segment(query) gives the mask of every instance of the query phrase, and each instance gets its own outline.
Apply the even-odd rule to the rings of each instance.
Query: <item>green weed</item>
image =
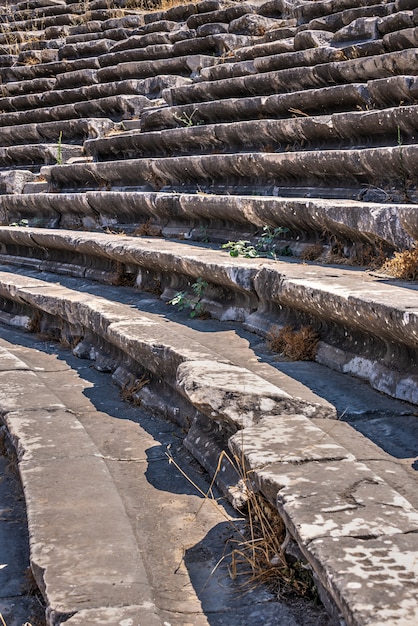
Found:
[[[290,231],[285,227],[277,227],[273,228],[269,226],[264,226],[261,234],[256,239],[254,244],[247,240],[230,241],[222,245],[222,248],[229,251],[230,256],[235,257],[242,256],[248,258],[271,258],[275,259],[279,256],[292,256],[292,252],[289,246],[281,247],[277,240],[280,236]]]
[[[190,309],[190,318],[203,317],[206,313],[202,300],[206,290],[209,284],[200,277],[191,286],[194,295],[190,295],[184,291],[177,292],[173,298],[168,303],[176,307],[180,311]]]

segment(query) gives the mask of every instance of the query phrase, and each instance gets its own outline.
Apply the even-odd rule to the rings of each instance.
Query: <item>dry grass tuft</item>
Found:
[[[271,328],[267,336],[267,343],[269,348],[273,351],[279,353],[293,361],[301,360],[306,361],[314,360],[315,358],[319,337],[312,327],[308,326],[302,326],[299,330],[295,330],[293,326],[288,325],[282,328],[275,326]]]
[[[42,315],[40,311],[35,311],[32,315],[29,321],[27,328],[28,332],[37,334],[41,332],[41,327]]]
[[[144,374],[141,378],[135,380],[131,383],[124,386],[120,393],[120,396],[122,400],[130,402],[136,405],[140,405],[140,401],[135,398],[135,394],[139,392],[145,386],[150,383],[150,378]]]
[[[320,244],[311,244],[304,249],[301,254],[300,257],[303,261],[313,261],[319,258],[322,254],[324,249],[322,245]]]
[[[161,236],[161,228],[157,226],[152,224],[150,219],[149,219],[134,230],[134,236],[140,236],[157,237]]]
[[[251,479],[251,470],[246,471],[244,459],[239,459],[235,454],[232,459],[226,452],[222,452],[219,458],[217,467],[207,493],[203,492],[178,465],[172,456],[168,446],[166,454],[169,460],[203,497],[203,502],[209,502],[219,510],[213,491],[214,484],[225,463],[229,463],[236,471],[239,487],[245,502],[246,526],[242,530],[242,520],[235,521],[224,515],[233,528],[236,538],[227,542],[232,548],[229,554],[225,554],[212,571],[212,574],[224,559],[230,559],[228,569],[230,577],[234,580],[240,580],[243,588],[252,588],[265,583],[275,592],[286,593],[295,593],[301,596],[317,597],[311,570],[306,564],[297,561],[292,564],[287,562],[283,546],[287,544],[288,536],[285,526],[276,508],[270,504],[255,487]]]
[[[386,261],[381,268],[382,271],[396,278],[413,281],[418,279],[418,246],[410,250],[405,250],[401,252],[395,252],[393,258]]]
[[[136,273],[131,272],[127,270],[125,265],[120,262],[116,262],[116,270],[114,275],[111,281],[111,284],[117,286],[122,286],[133,287],[136,283],[137,276]]]
[[[264,583],[275,593],[282,595],[289,593],[295,593],[300,596],[310,595],[316,597],[312,575],[310,569],[300,562],[296,562],[291,565],[287,562],[283,547],[286,542],[287,532],[284,524],[278,512],[262,495],[250,486],[247,490],[247,506],[248,524],[246,529],[235,542],[235,546],[231,553],[231,563],[229,567],[230,578],[235,579],[240,576],[245,576],[244,587],[253,587]]]

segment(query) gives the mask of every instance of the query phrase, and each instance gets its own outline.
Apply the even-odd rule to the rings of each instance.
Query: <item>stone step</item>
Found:
[[[291,195],[320,197],[328,193],[332,197],[360,200],[367,186],[382,189],[396,202],[412,201],[415,197],[414,180],[418,150],[417,145],[400,145],[396,147],[371,148],[342,150],[300,151],[280,153],[245,152],[241,153],[134,159],[73,165],[54,166],[43,171],[52,191],[81,189],[86,190],[102,188],[117,190],[121,188],[158,191],[167,189],[192,192],[223,193],[227,190],[232,194],[258,193],[262,195],[279,195],[284,187],[287,193],[292,189]]]
[[[166,10],[149,12],[144,14],[144,21],[146,25],[166,20],[168,21],[181,22],[185,21],[192,15],[204,13],[211,13],[222,8],[223,3],[217,0],[203,0],[199,2],[183,4],[175,6]]]
[[[150,100],[144,96],[134,95],[115,95],[94,100],[90,100],[54,106],[52,110],[50,107],[44,107],[21,111],[4,113],[0,114],[0,126],[5,127],[23,124],[39,124],[45,122],[91,117],[96,116],[100,118],[107,117],[114,121],[118,121],[138,115],[145,106],[149,105]]]
[[[362,6],[355,6],[330,13],[325,6],[325,12],[321,15],[317,14],[317,17],[313,17],[308,20],[308,13],[304,12],[304,8],[302,8],[302,21],[308,21],[308,28],[329,30],[335,33],[354,23],[355,26],[365,18],[373,17],[377,16],[382,17],[396,11],[396,4],[393,2],[378,3],[369,1]],[[321,9],[318,7],[314,12]]]
[[[41,379],[39,366],[33,371],[21,358],[1,347],[2,363],[0,401],[1,423],[6,427],[19,459],[19,471],[25,497],[31,548],[30,558],[32,571],[47,603],[48,625],[55,626],[90,607],[109,607],[108,611],[102,611],[102,618],[106,619],[106,613],[120,619],[132,614],[151,626],[161,626],[143,560],[121,496],[113,480],[105,458],[75,414]],[[94,618],[93,610],[93,618],[84,620],[84,624],[100,624]],[[33,447],[33,435],[38,443]],[[48,371],[50,377],[58,372]]]
[[[0,167],[5,168],[28,167],[33,171],[34,167],[37,172],[42,165],[54,164],[59,162],[65,163],[83,156],[84,152],[82,146],[70,145],[59,141],[59,134],[56,143],[52,144],[41,143],[43,144],[19,145],[5,147],[0,147]]]
[[[159,61],[175,57],[183,57],[187,55],[215,55],[220,56],[242,45],[249,45],[251,40],[249,37],[232,35],[213,35],[183,40],[173,44],[162,44],[150,45],[143,47],[134,47],[102,55],[99,60],[100,66],[103,68],[120,64],[125,63],[147,61]]]
[[[20,51],[17,57],[16,62],[18,66],[22,65],[27,66],[41,64],[43,63],[56,62],[58,58],[58,49],[47,48],[45,49],[28,50]]]
[[[120,41],[113,41],[113,45],[110,51],[111,53],[115,53],[135,49],[145,48],[151,46],[166,45],[171,43],[170,36],[170,32],[164,22],[161,31],[143,32],[145,29],[140,28],[138,33]],[[106,65],[103,57],[99,60],[102,65]]]
[[[66,44],[61,47],[58,52],[58,56],[59,60],[70,59],[83,58],[91,56],[100,56],[106,54],[111,49],[114,44],[114,40],[103,38],[76,44]]]
[[[105,135],[115,129],[115,123],[107,118],[93,118],[87,119],[79,118],[49,122],[17,125],[0,127],[0,146],[13,146],[17,144],[36,144],[45,142],[49,143],[57,141],[61,132],[63,140],[67,143],[82,144],[86,139]]]
[[[181,324],[161,320],[161,315],[144,312],[140,309],[85,292],[71,290],[61,285],[47,282],[28,275],[0,272],[1,294],[18,304],[28,297],[27,305],[49,316],[60,318],[66,324],[84,327],[84,335],[89,331],[97,337],[108,342],[142,367],[146,367],[154,376],[159,373],[164,382],[176,390],[176,376],[179,365],[197,361],[196,365],[206,362],[220,365],[233,375],[237,368],[242,370],[243,380],[251,373],[235,363],[239,349],[243,350],[247,343],[238,339],[232,340],[231,361],[217,341],[213,343],[206,340],[203,333],[193,329],[183,328]],[[284,401],[292,414],[296,407],[310,416],[334,418],[337,413],[333,405],[296,381],[267,365],[261,366],[251,362],[254,390],[248,390],[249,397],[255,392],[258,385],[279,402]],[[164,349],[161,355],[154,351],[154,357],[150,360],[150,351],[157,335]],[[234,431],[244,426],[238,414],[230,424]],[[80,346],[78,352],[81,357],[85,347]],[[280,382],[282,389],[276,385]],[[269,380],[275,379],[275,384]]]
[[[94,32],[83,32],[71,35],[67,34],[65,38],[65,45],[73,45],[81,43],[86,43],[100,40],[104,36],[102,32],[98,26],[98,30]],[[124,38],[128,37],[128,32],[124,29],[120,29],[106,32],[106,38],[114,42]]]
[[[308,149],[319,146],[322,150],[332,148],[380,146],[397,146],[400,140],[406,143],[412,143],[416,139],[418,127],[418,107],[414,105],[380,110],[348,112],[322,116],[303,117],[280,120],[274,119],[245,121],[206,125],[200,123],[198,110],[190,120],[186,117],[176,119],[179,124],[185,123],[185,127],[147,133],[138,129],[115,134],[110,137],[88,140],[85,144],[86,153],[98,160],[185,155],[190,154],[233,153],[246,151],[279,152],[288,151],[290,146]]]
[[[42,40],[44,36],[44,32],[39,30],[31,31],[18,31],[8,32],[6,28],[6,32],[0,32],[0,45],[7,45],[11,47],[10,49],[13,53],[17,53],[20,49],[21,45],[23,45],[28,42],[33,41],[35,45],[37,41]]]
[[[199,122],[207,124],[226,121],[230,122],[264,118],[300,116],[307,116],[315,114],[331,114],[345,111],[379,109],[398,105],[401,101],[405,104],[414,104],[416,100],[417,78],[413,76],[394,76],[388,78],[359,83],[344,84],[321,88],[261,96],[233,98],[181,105],[146,109],[141,115],[140,126],[143,131],[162,130],[166,128],[174,128],[179,126],[178,118],[198,117]]]
[[[154,76],[171,74],[189,77],[200,71],[202,67],[215,64],[217,61],[217,57],[205,55],[192,55],[174,58],[160,59],[150,61],[143,61],[120,63],[114,66],[102,68],[97,71],[97,77],[99,81],[104,83],[132,78],[140,79]]]
[[[37,17],[21,21],[17,21],[13,19],[6,25],[11,32],[18,31],[23,32],[33,30],[43,30],[49,27],[63,26],[76,24],[79,19],[79,16],[67,12],[67,13],[59,15]]]
[[[323,65],[329,63],[341,62],[380,55],[391,50],[401,50],[412,46],[413,40],[410,45],[401,46],[400,42],[404,40],[398,35],[397,42],[397,47],[391,46],[388,51],[383,42],[377,41],[368,43],[335,47],[325,45],[318,47],[308,47],[302,50],[292,51],[286,51],[270,54],[268,48],[265,55],[260,54],[252,59],[246,59],[242,61],[230,61],[216,66],[202,69],[201,80],[208,81],[245,76],[300,67]],[[244,52],[249,49],[243,48]]]
[[[116,51],[112,51],[107,54],[102,54],[99,60],[101,68],[113,66],[119,63],[141,61],[169,59],[174,56],[173,51],[173,46],[169,43],[158,43],[145,46],[141,44],[135,46],[133,42],[131,47]],[[122,41],[128,43],[131,38],[126,39]]]
[[[30,109],[62,105],[117,96],[134,95],[160,97],[162,90],[169,87],[183,85],[189,83],[190,79],[170,75],[139,79],[133,79],[110,83],[103,83],[65,89],[52,89],[38,93],[34,93],[10,97],[0,98],[0,111],[7,112],[23,111]]]
[[[49,6],[41,6],[34,8],[19,8],[21,3],[15,4],[16,10],[13,16],[9,16],[9,18],[12,22],[13,18],[19,21],[24,20],[28,20],[34,17],[46,17],[58,15],[62,15],[67,13],[74,14],[81,13],[85,8],[85,4],[79,3],[70,4],[62,3],[55,3]]]
[[[310,324],[322,337],[316,359],[334,369],[351,373],[365,379],[376,389],[394,397],[414,403],[418,403],[418,379],[416,374],[417,342],[417,308],[415,283],[406,289],[404,283],[384,277],[378,278],[358,269],[333,267],[263,259],[235,258],[218,249],[212,249],[207,245],[194,245],[158,239],[104,234],[2,226],[0,230],[3,263],[14,263],[48,271],[93,278],[107,282],[136,285],[147,291],[157,288],[167,301],[183,290],[189,292],[192,281],[203,280],[209,284],[201,304],[216,318],[241,320],[250,329],[266,334],[272,323],[289,324]]]
[[[8,54],[4,54],[0,55],[0,68],[4,68],[13,66],[16,62],[18,57],[16,56],[18,55]]]
[[[377,79],[388,78],[394,74],[405,75],[416,75],[417,61],[417,53],[415,49],[410,49],[363,58],[321,64],[314,67],[299,67],[262,73],[249,76],[197,83],[187,87],[172,89],[166,94],[168,104],[179,104],[196,103],[234,97],[287,93],[300,90],[318,88],[338,84],[361,82]]]
[[[25,186],[33,182],[38,176],[27,169],[15,170],[10,170],[0,171],[0,194],[15,194],[13,193],[21,194]]]
[[[415,575],[415,565],[399,571],[397,564],[406,550],[416,549],[406,536],[413,538],[417,515],[412,477],[400,463],[381,451],[349,426],[333,419],[309,419],[302,414],[294,414],[290,405],[285,413],[277,413],[274,404],[281,390],[250,371],[257,366],[257,359],[244,358],[250,370],[235,365],[234,361],[251,351],[230,331],[226,342],[224,332],[211,328],[209,333],[198,323],[187,326],[167,320],[163,323],[159,315],[113,301],[107,288],[105,298],[99,297],[85,285],[82,293],[30,277],[1,272],[0,287],[17,305],[21,299],[48,320],[48,325],[38,316],[38,324],[50,332],[59,318],[64,339],[72,332],[89,329],[89,337],[74,349],[79,355],[107,329],[107,336],[117,349],[113,354],[113,378],[118,381],[128,356],[131,375],[136,375],[135,364],[147,357],[147,339],[158,333],[159,345],[164,348],[164,356],[153,355],[150,365],[153,369],[162,360],[165,376],[178,379],[178,391],[198,409],[184,443],[204,460],[209,461],[219,447],[213,431],[231,423],[241,411],[230,390],[244,392],[247,408],[236,423],[241,431],[237,434],[225,433],[233,453],[237,453],[254,473],[253,480],[263,493],[283,514],[290,535],[290,531],[318,579],[321,594],[349,620],[353,614],[359,624],[370,623],[371,612],[370,605],[352,594],[353,583],[358,583],[358,568],[353,573],[347,564],[346,545],[357,546],[361,554],[370,549],[373,559],[368,564],[369,579],[368,594],[373,593],[374,612],[383,610],[388,596],[382,597],[382,581],[370,575],[370,571],[380,571],[386,562],[387,552],[376,548],[388,546],[399,555],[390,576],[385,582],[387,593],[397,592],[397,608],[392,623],[413,624],[408,617],[407,606],[412,593],[410,584],[403,584],[400,596],[398,587],[401,581]],[[41,394],[42,378],[38,379],[25,364],[12,353],[8,370],[2,373],[10,388],[17,377],[27,378],[14,394],[2,397],[1,407],[7,427],[20,451],[25,452],[23,463],[43,465],[46,460],[41,412],[49,409],[54,394]],[[83,428],[77,428],[73,418],[61,423],[61,411],[57,409],[57,424],[48,427],[49,446],[63,445],[89,452]],[[298,472],[302,462],[310,477],[325,473],[306,498]],[[37,387],[40,406],[27,415],[26,408],[34,383]],[[340,488],[347,483],[357,498],[362,497],[361,520],[358,512],[359,502],[350,498],[349,505]],[[326,548],[319,550],[324,529],[334,539],[332,559]],[[48,544],[48,534],[38,526],[34,515],[33,531],[43,545]],[[101,356],[106,348],[102,342],[96,351],[96,366],[99,370],[107,360]],[[37,483],[28,471],[25,483],[28,493],[34,493]],[[211,345],[219,346],[221,353],[216,355],[205,347],[208,334],[212,335]],[[152,391],[144,392],[155,383],[151,381],[136,395],[149,401]],[[320,510],[326,522],[312,521],[313,505]],[[286,488],[290,483],[300,499],[294,506]],[[233,360],[220,356],[227,344]],[[261,400],[265,404],[259,420],[257,411]],[[46,564],[46,577],[53,568],[50,559]],[[40,498],[34,497],[30,501],[34,511]],[[185,341],[188,345],[187,362],[181,361],[182,354],[186,354]],[[110,595],[110,605],[119,591],[118,587]],[[74,521],[71,516],[66,527],[67,535]],[[353,528],[364,531],[368,531],[353,537]],[[252,417],[248,420],[248,407],[251,402]],[[396,502],[396,521],[393,516],[393,502]],[[123,367],[118,366],[123,353],[125,360]],[[326,484],[326,491],[320,491],[319,484]],[[251,378],[251,393],[245,385]],[[58,494],[69,493],[58,486]],[[33,432],[38,433],[34,449]],[[90,478],[95,481],[96,474],[93,469]],[[332,516],[332,529],[326,521]],[[39,564],[45,563],[39,551]],[[204,344],[198,344],[197,337],[203,338]],[[51,589],[58,590],[51,578]],[[202,362],[200,354],[210,359]],[[176,420],[184,410],[182,404]],[[310,520],[309,525],[304,521],[307,514]],[[330,513],[330,500],[335,505]],[[91,593],[98,593],[90,584]],[[199,348],[195,357],[192,350]],[[373,500],[368,489],[373,489]]]
[[[415,523],[416,510],[405,497],[400,500],[398,523],[393,524],[393,509],[398,493],[386,484],[386,472],[391,470],[382,463],[379,475],[357,456],[333,462],[323,462],[331,453],[325,451],[322,459],[314,459],[315,441],[327,448],[322,431],[308,433],[308,428],[298,429],[297,420],[271,416],[254,427],[247,429],[230,439],[230,447],[238,458],[242,458],[256,485],[264,493],[269,493],[289,529],[289,537],[296,537],[302,553],[309,562],[316,562],[315,573],[339,606],[344,602],[346,609],[343,613],[347,624],[390,625],[413,624],[417,616],[412,580],[415,576],[415,564],[406,572],[404,563],[414,563],[418,545]],[[341,452],[337,447],[333,449],[338,459]],[[290,439],[293,445],[289,451],[286,445]]]
[[[243,46],[238,50],[234,52],[233,57],[234,62],[250,60],[260,57],[270,56],[276,54],[284,54],[294,51],[294,36],[297,29],[281,28],[273,31],[276,35],[277,39],[270,40],[266,41],[264,36],[262,41],[256,40],[253,44],[247,47]]]
[[[194,241],[207,241],[225,243],[229,240],[252,239],[262,231],[263,227],[288,228],[289,232],[283,236],[283,246],[288,245],[295,256],[304,251],[307,245],[320,242],[318,256],[337,240],[345,247],[347,258],[360,252],[358,248],[369,245],[380,247],[388,251],[410,249],[418,237],[418,224],[417,207],[412,204],[396,204],[378,200],[378,190],[367,189],[363,201],[222,195],[123,191],[97,191],[82,193],[32,193],[0,195],[0,222],[5,225],[27,220],[30,225],[80,229],[118,228],[126,232],[153,230],[168,238],[172,236]]]
[[[144,132],[178,127],[179,123],[176,118],[182,117],[186,119],[199,113],[199,120],[206,124],[228,121],[230,122],[273,117],[289,117],[295,115],[331,113],[359,108],[365,109],[369,105],[370,97],[366,83],[354,83],[304,91],[298,91],[287,94],[275,94],[268,96],[257,96],[225,99],[212,101],[174,106],[155,107],[144,110],[141,115],[140,126]]]
[[[30,80],[38,78],[48,78],[68,72],[74,72],[86,69],[99,69],[98,58],[92,57],[88,58],[53,62],[27,66],[15,66],[3,69],[2,76],[4,82],[13,82],[23,80]]]
[[[275,71],[299,67],[306,67],[314,65],[346,60],[347,56],[343,50],[329,47],[321,47],[312,49],[294,52],[284,52],[280,54],[276,54],[256,57],[255,59],[238,62],[228,62],[209,68],[205,68],[201,75],[202,80],[207,81],[216,81],[228,78],[234,78],[254,75],[260,73]]]
[[[23,94],[38,93],[48,91],[54,87],[56,80],[54,76],[49,78],[42,78],[24,81],[26,80],[6,83],[2,84],[2,97],[4,98],[23,95]]]

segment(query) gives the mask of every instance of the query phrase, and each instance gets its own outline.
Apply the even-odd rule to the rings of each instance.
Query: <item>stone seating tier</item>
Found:
[[[92,100],[88,100],[69,104],[57,105],[52,108],[48,107],[39,108],[22,111],[0,114],[0,125],[6,127],[13,125],[34,123],[37,124],[54,120],[68,120],[76,118],[95,117],[108,117],[116,121],[138,115],[142,109],[151,102],[145,96],[135,95],[116,95]]]
[[[0,98],[0,109],[4,112],[15,112],[68,104],[117,96],[125,96],[132,95],[149,96],[153,94],[160,96],[163,89],[177,85],[187,84],[191,81],[186,78],[170,75],[161,75],[146,79],[130,79],[118,82],[87,85],[74,88],[60,89],[50,88],[40,93],[36,93]]]
[[[170,90],[165,96],[169,104],[177,104],[196,103],[234,97],[243,97],[253,95],[268,95],[308,89],[324,87],[328,85],[361,82],[399,75],[415,75],[417,66],[417,53],[415,49],[411,49],[363,58],[325,63],[310,67],[299,66],[281,70],[267,71],[261,73],[235,77],[213,81],[204,81],[196,83],[186,89],[179,88]]]
[[[146,406],[154,394],[169,408],[167,389],[160,383],[161,371],[176,393],[177,405],[172,417],[182,424],[182,413],[185,407],[194,422],[184,443],[213,474],[221,449],[220,426],[232,452],[244,460],[259,487],[273,505],[279,506],[282,517],[296,538],[305,559],[313,564],[320,591],[329,608],[343,607],[344,618],[354,614],[358,623],[376,624],[370,605],[388,613],[390,619],[408,621],[414,594],[415,567],[408,557],[416,552],[416,499],[409,474],[347,424],[334,420],[331,405],[271,366],[252,364],[249,371],[236,362],[241,355],[247,363],[252,353],[239,338],[229,335],[228,346],[221,339],[216,346],[207,344],[208,333],[197,328],[181,328],[174,321],[162,321],[150,302],[143,299],[140,310],[125,305],[112,289],[101,286],[99,296],[85,280],[84,293],[31,276],[1,272],[0,291],[11,307],[2,317],[23,325],[32,314],[38,325],[66,341],[88,325],[88,336],[76,346],[76,353],[83,358],[94,351],[97,366],[113,372],[113,381],[122,386],[136,384],[144,372],[141,362],[148,362],[151,381],[134,395]],[[45,384],[22,359],[32,357],[20,349],[17,356],[15,350],[1,352],[10,367],[1,376],[10,391],[1,400],[1,412],[10,435],[25,460],[21,469],[28,498],[33,561],[40,586],[46,590],[54,626],[65,611],[71,624],[100,624],[132,615],[154,625],[161,624],[153,602],[147,601],[142,608],[130,605],[140,597],[152,598],[142,567],[137,568],[138,554],[128,532],[131,560],[124,557],[119,572],[130,581],[130,586],[114,584],[115,552],[109,549],[89,553],[89,574],[84,569],[86,530],[80,528],[80,515],[66,516],[65,536],[60,534],[63,525],[51,525],[51,511],[61,512],[62,492],[68,493],[61,479],[51,475],[51,445],[62,444],[58,461],[53,463],[53,470],[62,478],[63,463],[67,469],[77,449],[78,489],[88,477],[102,496],[98,507],[89,504],[88,519],[105,543],[124,532],[127,519],[113,486],[107,499],[106,481],[110,479],[101,455],[86,434],[91,431],[91,417],[87,430]],[[123,604],[124,609],[106,611],[102,609],[85,610],[85,595],[66,594],[66,574],[70,562],[74,588],[100,602],[105,595],[107,605]],[[47,514],[38,508],[43,483],[33,479],[34,464],[50,477],[55,488],[48,490],[49,506]],[[237,475],[224,460],[219,475],[229,481],[229,497],[236,502],[244,496],[235,486]],[[347,554],[358,552],[368,560],[355,569],[347,566]],[[103,521],[103,500],[115,513],[118,523]],[[361,499],[360,506],[348,505],[340,486]],[[64,565],[55,550],[64,543],[71,546]],[[297,405],[312,416],[312,410],[323,412],[320,420],[295,411]],[[90,573],[95,567],[110,574],[97,580]],[[389,610],[387,597],[396,590],[396,608]],[[384,595],[379,571],[388,566],[389,575],[384,582]],[[318,520],[312,522],[312,508],[322,511]],[[28,390],[37,390],[36,408]],[[366,574],[369,582],[365,591],[360,582]],[[240,391],[238,399],[231,392],[231,384]],[[215,429],[219,434],[216,442],[209,436]],[[16,315],[24,302],[25,315]],[[353,537],[353,525],[361,538]],[[241,432],[231,437],[237,426]],[[376,394],[374,401],[382,406]]]
[[[53,164],[57,163],[61,159],[66,162],[70,162],[83,156],[84,152],[82,146],[69,145],[59,140],[59,135],[56,144],[44,144],[46,143],[27,145],[18,145],[6,147],[0,147],[0,168],[25,167],[32,171],[38,171],[42,165]]]
[[[266,333],[266,324],[275,319],[282,323],[309,323],[324,334],[323,345],[319,349],[317,359],[338,370],[355,373],[367,379],[373,387],[403,400],[418,403],[418,382],[415,369],[417,336],[415,293],[365,275],[356,270],[309,266],[276,261],[235,258],[204,245],[199,246],[155,239],[122,237],[115,235],[32,228],[0,227],[3,263],[13,261],[23,266],[96,279],[115,284],[125,282],[145,291],[154,289],[157,283],[164,299],[168,300],[198,277],[212,285],[202,300],[203,305],[216,319],[244,321],[246,328]]]
[[[142,228],[166,237],[199,241],[206,240],[223,243],[232,240],[254,238],[265,226],[290,228],[290,234],[283,236],[282,248],[288,246],[296,256],[309,244],[319,244],[324,253],[332,248],[332,242],[338,242],[354,255],[366,244],[379,247],[389,252],[397,249],[410,248],[418,234],[416,205],[387,203],[384,194],[380,203],[378,191],[368,188],[364,190],[365,201],[307,198],[246,196],[196,193],[198,194],[128,191],[97,191],[81,193],[30,193],[26,190],[33,185],[32,181],[25,188],[25,194],[0,194],[1,222],[6,223],[18,223],[24,218],[30,226],[59,227],[77,230],[110,228],[133,234]],[[45,191],[46,183],[40,183]]]
[[[395,525],[393,500],[410,491],[390,471],[401,466],[393,457],[385,468],[388,484],[361,465],[349,447],[352,440],[331,402],[299,382],[296,373],[326,366],[319,387],[360,390],[365,382],[377,391],[371,412],[380,410],[378,401],[396,403],[395,417],[411,415],[418,401],[416,283],[393,279],[379,270],[335,265],[341,263],[372,263],[379,268],[394,251],[413,250],[418,236],[417,0],[281,0],[229,2],[206,0],[153,11],[106,6],[106,0],[84,3],[29,0],[18,4],[8,33],[1,33],[0,172],[0,319],[11,324],[26,324],[69,342],[78,336],[77,356],[97,355],[96,367],[107,369],[122,388],[146,373],[152,382],[136,395],[139,402],[176,420],[187,430],[186,446],[213,475],[221,450],[227,447],[244,459],[263,495],[276,506],[334,610],[351,626],[416,626],[415,590],[392,569],[383,595],[370,575],[367,589],[352,573],[352,566],[363,576],[362,556],[347,560],[368,550],[381,569],[396,552],[396,561],[416,552],[416,517],[409,501],[397,505]],[[320,336],[314,363],[288,363],[283,356],[274,357],[274,374],[267,364],[267,348],[234,362],[226,354],[238,340],[260,343],[273,325],[308,326]],[[322,444],[305,456],[286,450],[286,461],[263,441],[279,428],[279,437],[303,431],[302,449],[316,427]],[[380,504],[361,490],[371,523],[350,525],[353,501],[337,494],[353,485],[346,476],[371,484]],[[196,303],[195,281],[206,283],[199,302],[212,319],[193,319],[165,304],[180,294]],[[273,244],[263,257],[230,256],[220,245],[228,241],[257,246],[263,233]],[[224,323],[245,336],[227,341],[220,352],[212,348]],[[318,422],[331,422],[346,442],[328,440]],[[313,523],[310,503],[314,504],[323,522]],[[176,323],[163,318],[166,310],[175,311]],[[305,485],[307,462],[314,482]],[[417,578],[415,564],[404,575]],[[392,551],[379,554],[385,540]],[[376,449],[360,458],[376,459]],[[219,375],[230,387],[219,389]],[[73,279],[74,292],[63,285]],[[269,457],[268,468],[258,459]],[[405,477],[413,470],[404,463]]]
[[[44,122],[0,127],[0,145],[4,147],[17,145],[18,144],[57,143],[61,132],[65,142],[75,144],[83,144],[85,139],[104,135],[115,129],[115,123],[108,118],[96,118],[83,119],[83,118]]]
[[[341,148],[349,144],[351,148],[373,146],[397,146],[399,139],[399,132],[404,145],[415,142],[418,129],[418,109],[414,106],[402,106],[379,110],[336,113],[329,115],[307,117],[303,116],[279,120],[275,119],[256,120],[184,127],[151,132],[133,130],[117,133],[110,137],[87,140],[85,144],[86,153],[97,161],[111,160],[123,158],[157,157],[171,155],[231,153],[253,151],[280,153],[287,150],[289,145],[299,146],[303,149],[308,150],[320,145],[322,149]],[[198,113],[192,120],[199,123]]]
[[[42,172],[50,184],[50,191],[73,191],[77,189],[88,190],[106,188],[110,190],[125,189],[193,191],[205,191],[209,193],[244,193],[248,190],[263,195],[277,195],[282,187],[294,189],[292,195],[320,197],[324,194],[330,197],[360,199],[366,186],[383,189],[393,201],[402,202],[416,197],[414,178],[418,152],[418,145],[403,145],[395,147],[371,148],[345,150],[301,151],[277,153],[250,152],[153,158],[142,158],[140,168],[136,159],[68,165],[46,169]]]

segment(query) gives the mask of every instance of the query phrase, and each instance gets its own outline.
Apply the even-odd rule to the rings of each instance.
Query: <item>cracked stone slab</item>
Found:
[[[98,452],[79,421],[71,411],[66,410],[48,411],[43,409],[30,411],[21,410],[9,412],[3,419],[13,440],[19,459],[26,461],[34,460],[42,462],[59,458],[78,458],[84,456],[98,456]]]
[[[75,415],[57,402],[58,398],[31,372],[18,370],[0,373],[0,410],[18,453],[19,467],[26,503],[31,546],[31,565],[37,582],[48,604],[48,626],[56,626],[76,611],[106,606],[136,605],[139,601],[150,602],[152,594],[143,562],[130,522],[106,464],[95,445]],[[159,624],[155,620],[149,624]]]
[[[304,401],[303,399],[294,397],[245,368],[223,363],[203,360],[180,364],[177,373],[177,385],[180,391],[202,412],[215,420],[225,422],[235,429],[250,426],[259,421],[264,414],[287,409],[290,413],[303,412],[310,416],[317,416],[330,417],[334,416],[334,409],[330,405]]]
[[[276,483],[278,488],[277,507],[294,536],[298,538],[300,545],[305,546],[315,539],[321,537],[376,537],[382,535],[394,535],[405,533],[418,532],[418,512],[408,500],[388,485],[364,464],[347,460],[336,462],[319,463],[315,461],[306,465],[276,464],[261,471],[258,480],[262,482],[263,474],[271,477],[277,474]]]
[[[229,441],[229,447],[238,458],[243,458],[248,466],[253,470],[275,463],[298,463],[316,460],[320,461],[350,459],[354,458],[346,449],[334,441],[332,437],[317,426],[308,418],[304,415],[291,415],[281,414],[265,417],[256,425],[248,427],[231,437]]]
[[[48,601],[50,611],[56,616],[56,620],[50,622],[51,626],[60,623],[59,619],[76,611],[105,605],[116,606],[146,601],[152,596],[147,577],[131,526],[104,460],[93,456],[75,458],[64,458],[47,461],[39,460],[21,461],[20,469],[27,505],[29,530],[31,537],[31,562],[36,579]]]
[[[418,573],[418,533],[384,536],[369,540],[363,540],[350,537],[326,537],[314,540],[309,546],[310,561],[314,563],[315,570],[321,580],[331,592],[338,605],[342,607],[347,626],[412,626],[418,623],[417,585]]]
[[[40,409],[47,409],[52,410],[65,409],[65,407],[54,394],[45,387],[38,379],[34,372],[22,370],[0,372],[0,414],[4,415],[7,412],[19,409],[29,410]],[[30,393],[27,392],[30,388]]]

